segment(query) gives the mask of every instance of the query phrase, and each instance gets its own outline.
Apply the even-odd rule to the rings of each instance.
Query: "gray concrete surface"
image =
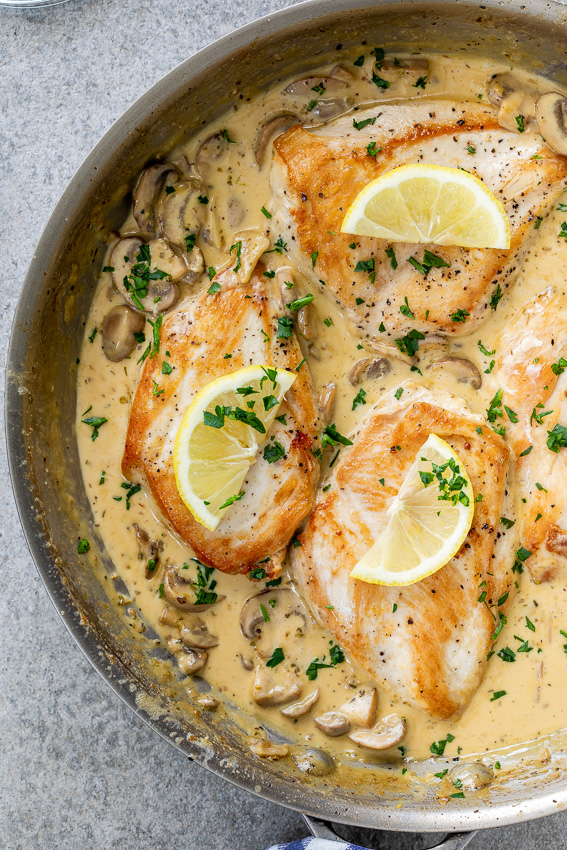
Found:
[[[4,450],[0,455],[0,489],[3,506],[0,522],[0,555],[4,572],[0,600],[0,845],[3,850],[73,850],[77,848],[135,850],[222,850],[255,850],[306,834],[299,815],[252,797],[186,761],[125,708],[90,667],[67,634],[45,592],[24,543],[10,491]],[[38,11],[0,11],[0,160],[1,354],[3,367],[11,319],[29,260],[49,213],[81,160],[124,109],[170,68],[213,39],[254,18],[287,5],[286,0],[195,0],[184,4],[177,0],[75,0],[67,4]],[[567,815],[557,815],[547,820],[479,834],[469,846],[474,850],[545,848],[559,850],[567,846]],[[389,850],[417,850],[425,845],[417,838],[383,833],[374,837],[374,845]],[[345,833],[352,840],[368,840],[354,831]]]

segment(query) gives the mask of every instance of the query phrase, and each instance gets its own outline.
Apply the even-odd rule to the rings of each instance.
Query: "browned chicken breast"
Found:
[[[217,278],[222,288],[215,295],[208,294],[206,286],[165,317],[159,335],[159,353],[146,359],[132,405],[122,465],[124,475],[130,480],[148,486],[163,516],[204,562],[228,573],[245,572],[260,561],[271,558],[264,566],[268,573],[279,573],[283,552],[296,528],[312,507],[320,467],[310,448],[318,445],[320,423],[308,368],[302,366],[279,411],[286,423],[275,421],[266,439],[273,435],[285,450],[285,457],[269,464],[260,451],[244,483],[245,496],[228,510],[215,531],[210,531],[196,521],[181,499],[176,486],[173,465],[174,440],[183,416],[197,392],[213,379],[247,365],[260,364],[296,371],[303,358],[294,335],[278,340],[278,317],[284,314],[279,289],[275,282],[262,276],[263,268],[259,265],[248,284],[242,285],[231,270]],[[173,369],[166,382],[162,380],[162,365],[164,361]]]
[[[562,187],[558,182],[567,175],[567,159],[553,154],[532,128],[522,133],[502,129],[498,124],[496,110],[488,104],[425,99],[408,103],[390,103],[351,113],[308,133],[297,125],[276,139],[271,180],[279,211],[273,223],[288,244],[290,257],[313,282],[323,281],[345,307],[352,322],[370,342],[392,343],[412,330],[456,337],[470,332],[490,310],[490,302],[512,285],[518,270],[520,245],[535,218]],[[341,223],[351,203],[369,181],[402,164],[423,163],[462,168],[477,175],[505,206],[511,229],[511,251],[397,243],[391,246],[385,240],[341,234]],[[435,254],[440,267],[424,267],[424,249]],[[418,269],[409,261],[413,257],[424,268]]]
[[[405,389],[403,402],[392,399],[366,415],[351,448],[343,449],[329,480],[330,490],[320,492],[304,531],[298,535],[301,546],[292,549],[293,572],[315,615],[368,674],[404,700],[414,704],[433,717],[446,718],[464,709],[482,680],[489,650],[495,646],[500,619],[513,586],[512,564],[517,535],[499,524],[500,515],[512,513],[506,494],[509,448],[478,416],[471,414],[465,404],[447,394]],[[442,570],[408,587],[385,587],[351,579],[349,573],[386,524],[386,513],[419,449],[432,432],[449,442],[463,460],[477,498],[472,527],[459,553]]]
[[[567,400],[567,317],[564,300],[558,293],[548,290],[522,308],[507,325],[496,341],[496,349],[499,355],[490,379],[494,395],[488,414],[497,430],[504,428],[506,437],[517,457],[517,496],[521,543],[524,548],[518,569],[524,564],[533,578],[544,581],[553,579],[567,564]]]

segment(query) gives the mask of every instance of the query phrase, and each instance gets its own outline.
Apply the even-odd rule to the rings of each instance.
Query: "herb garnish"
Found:
[[[228,498],[223,504],[219,506],[219,510],[225,509],[243,498],[244,494],[244,491],[240,491],[239,493]]]
[[[415,356],[418,351],[419,345],[419,341],[425,339],[425,335],[415,329],[411,329],[407,335],[399,339],[395,339],[395,342],[399,350],[411,357]]]
[[[282,647],[276,647],[273,652],[271,658],[266,662],[266,666],[270,668],[274,668],[279,664],[284,661],[284,653]]]
[[[432,268],[447,268],[451,265],[437,255],[426,249],[424,251],[422,262],[419,262],[414,256],[408,258],[408,262],[425,277],[430,272]]]
[[[431,744],[430,748],[430,752],[435,755],[443,756],[445,751],[446,745],[454,740],[454,736],[450,734],[447,734],[446,739],[435,742]]]
[[[313,294],[309,293],[304,296],[300,298],[294,300],[290,302],[287,306],[292,311],[296,311],[300,309],[310,303],[314,300]]]
[[[105,417],[90,416],[81,420],[81,422],[93,428],[91,436],[92,441],[96,440],[99,435],[99,428],[109,420]]]
[[[285,456],[286,452],[283,446],[279,442],[274,440],[273,442],[266,445],[263,452],[263,456],[266,461],[271,464],[276,462]]]
[[[325,662],[325,655],[320,659],[317,657],[310,663],[306,671],[307,680],[313,681],[317,679],[319,669],[328,668],[333,668],[344,662],[345,658],[344,653],[339,645],[330,641],[330,663]]]
[[[293,321],[291,318],[283,316],[285,317],[278,317],[277,320],[278,325],[276,339],[286,339],[292,337]]]
[[[376,121],[376,117],[368,118],[357,122],[353,117],[353,127],[358,130],[360,130],[369,125],[373,125]]]
[[[78,542],[77,550],[79,554],[84,554],[90,550],[90,545],[89,541],[85,538],[80,538]]]
[[[557,424],[556,424],[552,430],[547,432],[548,433],[547,446],[552,452],[558,453],[560,448],[567,447],[567,427]]]
[[[394,250],[391,246],[385,249],[386,256],[389,258],[392,269],[395,270],[398,265]]]
[[[352,404],[352,410],[355,410],[357,406],[361,405],[366,404],[366,393],[364,389],[360,389],[354,398]]]

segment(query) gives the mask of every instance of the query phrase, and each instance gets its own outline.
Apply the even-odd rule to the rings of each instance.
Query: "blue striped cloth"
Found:
[[[357,845],[342,841],[336,841],[312,837],[308,837],[290,843],[273,845],[267,850],[365,850]]]

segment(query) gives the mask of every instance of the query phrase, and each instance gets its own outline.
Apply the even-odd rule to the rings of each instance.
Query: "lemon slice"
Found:
[[[358,195],[345,215],[341,230],[346,233],[376,237],[393,242],[428,243],[476,248],[497,248],[506,249],[510,247],[510,226],[503,205],[476,176],[460,169],[424,164],[417,164],[398,167],[370,182]]]
[[[408,586],[441,569],[458,552],[470,529],[474,511],[474,497],[471,483],[460,458],[447,442],[432,433],[418,453],[397,495],[387,510],[388,524],[367,552],[350,573],[351,577],[371,583],[392,586]]]
[[[175,439],[173,459],[176,484],[181,498],[196,519],[208,529],[214,530],[229,506],[242,497],[241,486],[274,420],[285,394],[296,378],[296,374],[266,366],[255,365],[241,369],[213,380],[198,393],[185,413]]]

